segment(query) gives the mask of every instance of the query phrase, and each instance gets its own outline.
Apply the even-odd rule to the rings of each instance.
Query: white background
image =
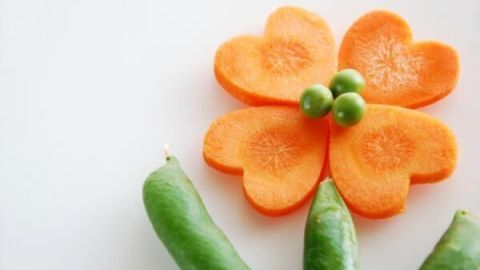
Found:
[[[0,270],[42,269],[56,270],[99,269],[132,270],[177,269],[164,247],[157,239],[146,217],[141,196],[143,180],[150,171],[163,164],[162,145],[168,142],[199,190],[211,215],[228,236],[252,269],[301,270],[303,232],[308,205],[283,218],[268,218],[257,213],[244,200],[241,190],[241,178],[222,174],[206,166],[201,156],[202,138],[212,120],[225,113],[244,106],[217,86],[212,70],[213,56],[218,45],[230,37],[242,33],[261,33],[267,15],[286,1],[247,1],[81,0],[0,0]],[[377,8],[387,8],[400,14],[411,24],[416,39],[436,39],[455,46],[461,57],[462,70],[460,80],[454,93],[434,105],[421,109],[447,122],[456,135],[459,147],[458,169],[449,180],[436,185],[412,187],[409,199],[409,207],[406,213],[387,220],[373,221],[355,217],[359,240],[362,269],[417,269],[449,223],[456,208],[466,208],[480,215],[479,177],[480,145],[480,5],[478,1],[334,1],[311,1],[288,2],[315,11],[328,21],[338,41],[351,23],[365,12]]]

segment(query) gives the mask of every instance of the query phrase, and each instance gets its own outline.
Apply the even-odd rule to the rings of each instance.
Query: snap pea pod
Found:
[[[453,221],[447,230],[443,235],[431,253],[422,265],[420,270],[475,270],[480,269],[480,221],[464,210],[460,210],[455,213]]]
[[[336,189],[332,180],[327,178],[320,185],[309,212],[305,231],[304,246],[304,254],[303,269],[308,270],[351,270],[358,269],[357,241],[353,222],[350,213]]]
[[[143,191],[144,204],[150,220],[156,232],[180,268],[184,270],[243,270],[250,269],[240,257],[225,235],[215,224],[205,208],[201,199],[193,185],[180,166],[178,160],[173,156],[167,156],[167,163],[149,175],[144,184]]]

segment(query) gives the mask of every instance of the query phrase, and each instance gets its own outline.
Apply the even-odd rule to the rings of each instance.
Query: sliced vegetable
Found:
[[[320,83],[326,85],[335,72],[337,65],[335,41],[329,27],[323,19],[314,13],[295,7],[282,7],[275,11],[268,19],[263,37],[248,35],[236,37],[223,44],[217,51],[215,58],[215,74],[218,81],[229,93],[240,100],[252,105],[297,104],[303,89],[315,83]]]
[[[210,166],[227,173],[243,175],[243,188],[247,199],[251,205],[264,214],[274,216],[285,214],[297,208],[309,198],[319,180],[325,159],[328,135],[328,122],[324,119],[314,120],[306,118],[300,113],[299,109],[286,106],[268,106],[243,109],[226,114],[212,123],[205,137],[203,153],[206,161]]]
[[[401,212],[405,209],[407,195],[410,183],[429,183],[439,181],[448,177],[452,172],[455,166],[457,154],[455,139],[449,128],[439,121],[423,113],[395,106],[383,105],[367,105],[365,116],[359,124],[349,128],[341,128],[333,125],[330,140],[329,152],[331,173],[337,187],[350,209],[363,216],[374,218],[382,218],[392,216]]]
[[[239,256],[232,245],[224,234],[215,224],[205,208],[201,199],[191,182],[185,174],[174,156],[167,156],[167,163],[149,175],[144,184],[143,191],[144,204],[151,222],[157,234],[181,269],[210,269],[215,270],[250,269]]]
[[[317,118],[325,116],[331,109],[333,101],[333,97],[332,93],[329,89],[324,86],[319,84],[315,84],[307,88],[303,93],[300,99],[300,108],[305,115],[311,118]]]
[[[362,75],[357,71],[353,69],[345,69],[336,73],[330,82],[330,88],[335,98],[339,96],[344,93],[350,92],[354,92],[360,94],[363,90],[365,86],[365,81]]]
[[[466,211],[458,210],[455,215],[452,223],[437,244],[425,262],[421,266],[420,270],[473,270],[480,269],[480,221]]]
[[[342,94],[337,98],[336,98],[333,104],[333,116],[335,121],[338,125],[343,127],[347,127],[355,125],[360,122],[364,115],[365,111],[365,102],[363,98],[358,94],[354,92],[350,92]]]
[[[304,248],[304,270],[351,270],[358,269],[357,241],[353,222],[350,214],[342,199],[338,193],[333,182],[329,179],[325,179],[320,185],[310,210],[305,231]]]
[[[414,108],[430,104],[450,93],[455,86],[459,75],[459,59],[455,50],[447,45],[433,41],[414,42],[412,38],[412,31],[404,19],[393,13],[386,11],[374,11],[366,14],[357,20],[349,29],[344,37],[339,53],[339,69],[352,68],[357,70],[365,77],[366,87],[362,94],[368,103],[378,103],[396,105]]]

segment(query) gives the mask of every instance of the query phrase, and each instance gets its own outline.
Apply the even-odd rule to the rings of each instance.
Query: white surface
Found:
[[[203,134],[213,119],[227,112],[244,106],[218,87],[212,72],[213,55],[218,45],[229,37],[243,33],[262,33],[266,16],[286,1],[207,1],[85,0],[81,1],[29,0],[0,0],[0,270],[35,269],[61,270],[108,269],[177,269],[174,263],[151,229],[142,205],[141,188],[145,175],[163,163],[162,145],[168,142],[199,190],[211,214],[253,269],[301,270],[303,229],[308,206],[283,218],[268,218],[256,213],[244,200],[241,190],[241,178],[224,175],[206,166],[201,155]],[[478,73],[480,69],[480,2],[476,1],[361,1],[311,1],[290,2],[317,12],[328,21],[339,42],[347,27],[364,12],[376,8],[387,8],[399,13],[409,21],[417,39],[435,39],[454,45],[461,56],[462,72],[456,91],[445,99],[423,110],[441,119],[455,131],[459,146],[458,168],[451,179],[436,185],[413,187],[409,198],[409,210],[404,214],[388,220],[372,221],[355,217],[360,245],[361,269],[416,269],[429,252],[450,221],[456,208],[466,208],[480,215],[479,177],[480,143],[480,79]]]

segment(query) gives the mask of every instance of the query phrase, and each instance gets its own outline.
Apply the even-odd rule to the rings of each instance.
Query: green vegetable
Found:
[[[320,185],[309,212],[305,233],[304,244],[304,270],[349,270],[358,269],[357,248],[357,242],[353,222],[350,214],[342,199],[337,191],[333,181],[327,178]]]
[[[331,109],[333,101],[332,93],[329,89],[322,85],[318,84],[315,84],[305,89],[303,93],[300,98],[300,108],[305,115],[311,118],[318,118],[326,115]]]
[[[419,270],[475,270],[480,269],[480,221],[467,212],[468,211],[458,210],[455,215],[453,221],[450,226],[436,245],[434,249]]]
[[[365,86],[365,81],[362,75],[357,71],[353,69],[345,69],[336,73],[330,82],[329,86],[335,98],[339,96],[344,93],[350,92],[361,93]]]
[[[144,184],[143,191],[144,204],[151,222],[157,234],[162,241],[181,269],[196,270],[243,270],[249,268],[239,256],[230,242],[220,229],[216,226],[205,208],[199,195],[190,181],[181,168],[176,158],[168,155],[166,164],[149,175]]]
[[[365,111],[365,102],[363,98],[357,93],[350,92],[341,95],[334,101],[333,106],[333,117],[336,123],[342,127],[346,127],[354,125],[361,121],[364,115]]]

